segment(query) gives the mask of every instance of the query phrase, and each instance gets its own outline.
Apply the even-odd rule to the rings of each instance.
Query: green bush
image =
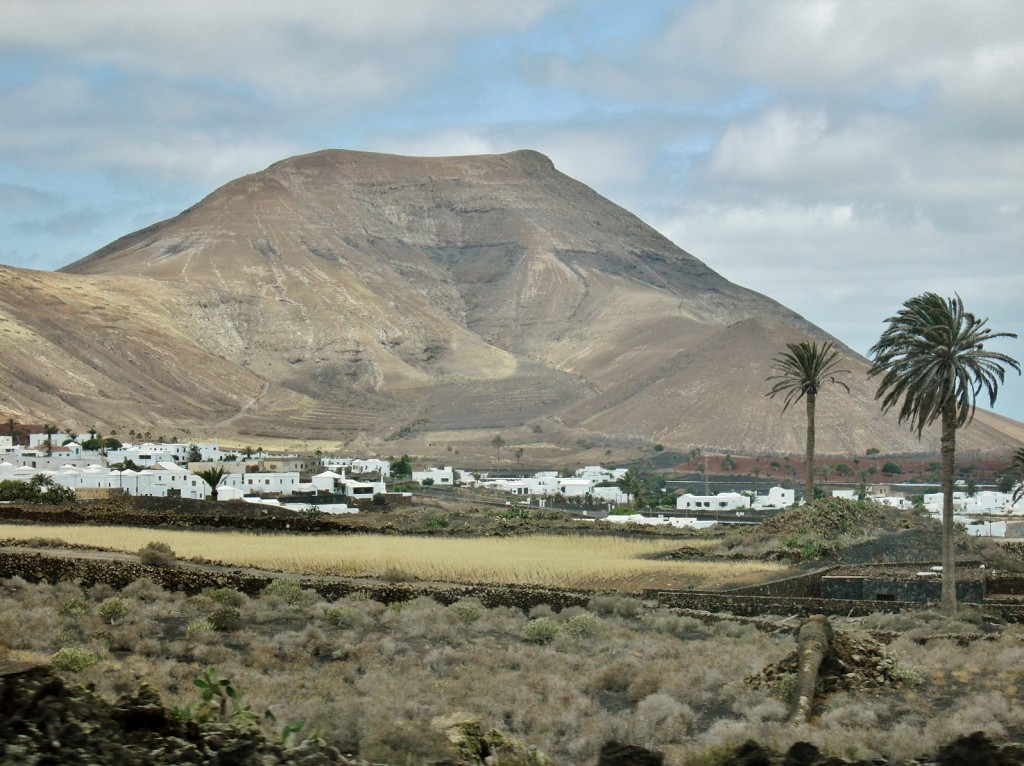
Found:
[[[334,627],[343,628],[350,628],[354,622],[353,614],[351,609],[343,607],[331,607],[324,610],[323,616],[326,622]]]
[[[52,656],[50,661],[53,668],[66,671],[75,672],[79,672],[97,663],[98,659],[96,655],[92,652],[83,648],[77,647],[65,647],[60,649]]]
[[[483,613],[483,607],[478,603],[473,601],[464,600],[453,603],[448,608],[457,615],[462,622],[467,623],[472,623],[479,619]]]
[[[594,615],[588,614],[576,614],[564,622],[561,629],[566,633],[581,638],[588,638],[596,635],[599,630],[600,625],[599,621]]]
[[[98,615],[105,621],[112,624],[121,620],[128,615],[130,610],[128,606],[120,596],[111,596],[101,602],[98,608]]]
[[[161,567],[172,567],[177,565],[177,558],[175,554],[168,544],[160,542],[151,541],[138,552],[139,559],[142,564]]]
[[[231,607],[223,607],[213,612],[208,618],[209,623],[214,630],[221,632],[227,632],[235,630],[241,625],[241,615],[238,609]]]
[[[209,619],[204,617],[193,620],[187,624],[185,631],[187,637],[191,638],[200,633],[206,631],[213,631],[214,629],[213,625]]]
[[[530,621],[523,629],[522,634],[523,640],[529,643],[544,644],[550,643],[557,636],[559,629],[559,624],[549,617],[541,617]]]
[[[431,516],[423,521],[423,528],[429,530],[447,529],[450,525],[450,514],[441,514],[439,515]]]
[[[58,613],[65,616],[69,616],[73,617],[88,614],[91,610],[91,604],[86,600],[79,597],[72,597],[58,604]]]
[[[277,596],[289,604],[295,606],[307,603],[311,600],[310,595],[304,591],[301,585],[298,581],[286,579],[276,579],[263,589],[263,595],[268,595]]]
[[[238,591],[230,588],[217,588],[204,592],[214,601],[225,606],[234,607],[238,608],[246,602],[246,596]]]

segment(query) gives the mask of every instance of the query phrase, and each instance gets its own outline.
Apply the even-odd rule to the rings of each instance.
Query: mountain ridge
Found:
[[[866,361],[821,329],[772,299],[731,283],[632,214],[561,172],[544,155],[529,151],[433,159],[326,149],[277,162],[266,169],[231,181],[174,217],[126,235],[55,273],[24,272],[0,301],[0,316],[25,331],[13,373],[0,378],[0,410],[38,419],[64,417],[87,428],[88,420],[180,423],[198,432],[218,423],[227,435],[323,440],[379,451],[479,449],[485,434],[499,428],[544,454],[561,455],[577,443],[659,442],[679,449],[712,444],[739,452],[801,452],[803,418],[763,398],[772,360],[788,342],[809,338],[838,343],[859,379],[848,402],[825,393],[819,412],[819,451],[848,453],[888,444],[892,451],[928,451],[938,446],[933,432],[921,443],[891,416],[881,417],[865,377]],[[963,432],[965,449],[1002,449],[1024,440],[1024,429],[980,411],[979,427]],[[77,324],[67,341],[46,332],[57,304]],[[82,382],[78,388],[60,385],[60,365],[73,369]],[[46,376],[32,369],[32,360],[48,360]],[[49,302],[33,301],[33,292],[51,295]]]

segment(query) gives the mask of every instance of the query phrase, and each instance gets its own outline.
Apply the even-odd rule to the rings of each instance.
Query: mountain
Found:
[[[803,411],[781,414],[780,402],[764,398],[771,360],[789,340],[834,338],[770,298],[731,283],[634,216],[556,169],[546,157],[530,150],[490,156],[419,158],[346,151],[324,151],[289,159],[228,183],[177,216],[128,235],[53,274],[3,268],[6,289],[0,297],[0,333],[8,349],[0,379],[0,409],[21,418],[179,433],[184,430],[257,442],[285,438],[340,442],[359,449],[445,455],[453,445],[472,452],[498,434],[536,457],[566,455],[568,449],[620,449],[658,442],[679,450],[695,446],[739,452],[801,452],[803,444]],[[851,395],[826,391],[819,400],[819,452],[854,453],[873,447],[898,453],[937,449],[936,433],[919,443],[910,430],[879,414],[863,358],[839,344],[849,358]],[[962,449],[996,450],[1024,441],[1024,425],[981,412],[960,440]]]

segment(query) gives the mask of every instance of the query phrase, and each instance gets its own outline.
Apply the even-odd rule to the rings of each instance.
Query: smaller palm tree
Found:
[[[491,445],[496,448],[496,459],[500,464],[500,453],[502,448],[506,443],[502,436],[499,434],[494,437],[491,441]]]
[[[806,475],[805,490],[805,502],[811,502],[814,497],[815,414],[817,395],[826,384],[838,385],[848,392],[850,387],[836,376],[851,372],[840,368],[842,357],[830,341],[819,347],[818,342],[787,343],[788,350],[772,361],[776,374],[768,377],[766,381],[775,381],[766,396],[773,397],[779,394],[785,394],[783,412],[803,399],[806,403],[807,424],[805,458]]]
[[[623,476],[618,479],[616,483],[620,489],[631,497],[634,511],[638,511],[641,505],[646,498],[648,486],[645,478],[640,472],[630,468]]]
[[[203,479],[207,483],[211,489],[211,499],[216,502],[218,498],[218,487],[227,473],[222,467],[209,467],[196,472],[196,475]]]
[[[1012,496],[1012,502],[1015,503],[1024,497],[1024,446],[1017,449],[1012,458],[1011,463],[1010,470],[1017,480],[1017,485]]]

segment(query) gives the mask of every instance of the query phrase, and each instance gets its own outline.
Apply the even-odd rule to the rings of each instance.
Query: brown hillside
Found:
[[[771,358],[790,340],[831,337],[773,300],[732,284],[629,213],[554,169],[548,158],[531,151],[479,157],[415,158],[342,151],[326,151],[278,162],[266,170],[232,181],[176,217],[128,235],[55,274],[6,269],[0,313],[8,349],[0,389],[0,409],[18,418],[59,420],[73,426],[188,428],[212,436],[318,439],[400,454],[406,444],[380,441],[393,434],[417,434],[416,448],[460,440],[486,444],[497,430],[510,431],[521,444],[541,426],[546,438],[568,446],[581,439],[613,445],[661,442],[669,447],[707,446],[742,452],[802,450],[802,412],[781,414],[779,403],[763,398]],[[826,393],[819,408],[819,450],[840,453],[881,445],[891,452],[933,449],[934,437],[920,445],[909,430],[879,416],[863,361],[851,354],[853,396]],[[1021,425],[984,414],[960,442],[969,449],[1004,449],[1022,438]]]

